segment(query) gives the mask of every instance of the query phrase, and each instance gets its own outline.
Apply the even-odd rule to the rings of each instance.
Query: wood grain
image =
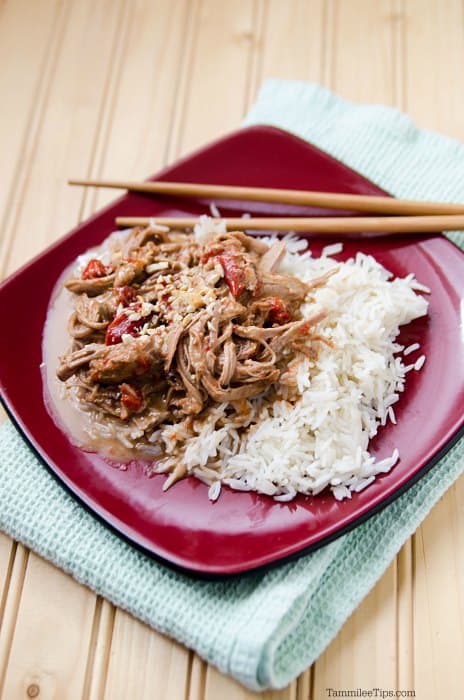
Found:
[[[393,563],[378,584],[353,614],[329,647],[315,664],[313,698],[323,698],[326,688],[339,689],[354,689],[359,688],[370,689],[375,687],[389,689],[394,688],[396,683],[396,670],[395,567]]]
[[[390,0],[381,0],[369,3],[362,0],[352,0],[348,3],[338,0],[334,0],[333,19],[331,38],[331,87],[343,96],[351,100],[391,104],[394,98],[393,81],[392,29],[395,19]]]
[[[141,179],[157,171],[167,163],[167,154],[171,138],[173,117],[182,98],[178,91],[189,24],[193,11],[191,3],[180,0],[174,3],[138,0],[131,4],[132,13],[122,52],[123,58],[113,98],[109,107],[105,130],[102,134],[94,158],[93,171],[96,176],[104,176],[111,173],[117,176],[127,174],[131,177]],[[89,197],[83,216],[121,195],[113,192],[95,192]]]
[[[457,698],[462,690],[462,669],[456,669],[456,658],[464,659],[464,633],[462,613],[462,571],[459,566],[457,545],[462,544],[462,538],[457,536],[457,513],[455,500],[456,490],[452,489],[435,508],[415,535],[414,555],[415,559],[414,618],[415,624],[414,647],[414,666],[415,684],[419,697],[444,697]],[[448,524],[446,534],[444,528]]]
[[[6,591],[8,584],[8,580],[10,572],[11,560],[13,554],[12,551],[12,542],[7,536],[0,532],[0,591]],[[0,604],[0,624],[1,624],[3,605],[3,595],[0,599],[1,603]]]
[[[0,131],[0,151],[2,155],[0,162],[0,211],[3,215],[7,210],[6,204],[16,188],[18,178],[23,167],[27,138],[46,78],[46,68],[53,43],[53,39],[59,27],[59,3],[40,0],[32,4],[25,0],[19,0],[15,3],[10,3],[3,8],[0,21],[0,94],[8,99],[2,99],[2,127]],[[25,24],[23,19],[26,8],[30,15],[30,23]],[[22,90],[15,89],[19,82],[22,86]],[[10,60],[13,55],[15,60]]]
[[[262,55],[260,65],[260,79],[273,78],[320,81],[322,74],[323,46],[323,0],[314,0],[310,2],[303,0],[290,0],[286,2],[279,0],[270,0],[267,4],[267,11],[262,40]]]
[[[189,683],[189,652],[184,647],[152,630],[122,611],[118,611],[116,616],[104,696],[105,700],[125,700],[131,697],[141,700],[150,700],[155,697],[161,700],[172,698],[183,698],[187,695]]]
[[[296,691],[297,683],[293,681],[286,689],[279,691],[268,691],[258,694],[248,690],[235,681],[221,674],[213,667],[209,666],[206,673],[206,679],[203,698],[206,700],[215,700],[218,698],[232,698],[235,700],[254,700],[258,697],[264,700],[296,700]]]
[[[462,140],[464,132],[462,113],[464,99],[460,84],[462,77],[462,65],[464,50],[464,34],[462,30],[464,19],[464,6],[461,0],[427,0],[425,9],[423,0],[406,0],[404,4],[404,19],[406,36],[404,76],[407,89],[407,111],[418,124],[426,128],[442,131],[448,135]]]
[[[0,259],[0,272],[4,275],[8,255],[16,230],[17,220],[23,204],[31,165],[33,161],[46,103],[66,20],[67,8],[61,3],[41,2],[34,5],[30,24],[24,27],[23,19],[28,3],[18,3],[13,13],[11,4],[5,8],[0,26],[0,57],[2,68],[0,82],[2,93],[2,125],[0,141],[2,157],[0,161],[0,204],[1,208]],[[19,65],[12,65],[10,55],[20,56]],[[14,89],[17,84],[24,85],[25,91]]]
[[[103,698],[107,679],[112,643],[116,610],[112,604],[97,596],[94,611],[90,641],[88,647],[88,652],[86,669],[82,695],[83,700],[99,700]]]
[[[62,233],[76,224],[82,204],[82,194],[66,186],[66,177],[71,166],[87,172],[99,126],[105,98],[105,78],[113,69],[118,36],[124,17],[124,3],[120,0],[99,0],[95,2],[84,0],[70,5],[54,55],[54,62],[50,69],[50,78],[30,147],[31,157],[27,168],[26,187],[22,193],[12,225],[11,241],[7,253],[7,267],[9,271],[19,266],[25,258],[24,243],[27,239],[27,256],[30,257]],[[104,23],[105,32],[100,31]]]
[[[29,553],[21,544],[15,545],[9,564],[9,570],[5,582],[7,587],[2,598],[2,615],[0,633],[0,692],[2,698],[7,697],[3,691],[4,687],[5,677],[8,670],[11,653],[16,627],[17,618],[23,591],[25,575],[29,557]]]
[[[3,101],[0,122],[0,271],[8,272],[115,195],[105,192],[83,194],[64,185],[68,175],[145,177],[174,158],[238,126],[264,77],[319,80],[349,99],[390,104],[407,110],[420,124],[464,140],[462,72],[464,61],[463,6],[461,0],[311,0],[231,0],[225,4],[207,0],[10,0],[0,5],[0,97]],[[0,695],[3,700],[32,697],[94,700],[135,697],[168,700],[248,700],[255,696],[184,649],[75,583],[70,577],[0,535]],[[326,688],[359,688],[414,689],[419,700],[462,697],[464,644],[464,483],[462,479],[444,497],[312,669],[283,691],[260,695],[267,700],[317,700],[327,697]]]
[[[58,575],[54,566],[30,553],[17,612],[13,638],[11,642],[3,689],[3,698],[18,698],[32,692],[31,688],[36,685],[43,697],[65,697],[72,700],[81,698],[85,674],[86,660],[95,602],[94,598],[85,587],[77,586],[73,580],[63,574]],[[48,604],[37,605],[37,589],[47,590]]]
[[[237,127],[245,111],[248,82],[247,75],[251,60],[250,50],[255,40],[253,21],[253,3],[249,0],[230,0],[226,3],[221,3],[214,0],[204,0],[199,5],[196,21],[196,32],[191,57],[191,64],[185,67],[187,82],[177,140],[173,151],[169,156],[180,156]]]

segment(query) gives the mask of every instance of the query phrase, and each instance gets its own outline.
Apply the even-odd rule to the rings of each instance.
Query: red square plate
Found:
[[[378,476],[371,486],[342,503],[325,493],[311,498],[299,497],[287,505],[254,493],[234,492],[224,487],[219,500],[213,504],[207,499],[207,487],[194,478],[187,478],[163,494],[164,476],[146,477],[140,464],[123,471],[111,467],[100,456],[79,450],[55,424],[45,408],[40,368],[42,332],[52,289],[63,269],[79,254],[102,241],[114,227],[115,215],[165,216],[198,214],[208,210],[203,202],[129,194],[78,227],[12,276],[0,288],[0,390],[7,410],[35,451],[61,482],[97,516],[131,542],[174,566],[205,576],[233,574],[260,567],[309,551],[354,527],[394,499],[431,467],[462,433],[464,396],[463,310],[464,286],[464,254],[444,237],[367,237],[345,241],[343,260],[360,250],[373,256],[399,277],[411,272],[431,289],[429,318],[417,320],[402,330],[401,341],[406,344],[419,341],[427,360],[422,372],[409,374],[406,390],[395,410],[399,424],[385,427],[370,448],[379,459],[391,454],[395,446],[400,449],[400,460],[390,473]],[[384,194],[375,185],[311,145],[283,131],[267,127],[253,127],[233,133],[168,168],[153,179],[320,190],[351,193]],[[283,206],[218,202],[224,215],[236,215],[245,210],[269,215],[309,213],[301,209]],[[319,253],[322,240],[312,239],[313,253]]]

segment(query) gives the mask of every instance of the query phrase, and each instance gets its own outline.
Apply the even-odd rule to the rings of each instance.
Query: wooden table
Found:
[[[238,126],[265,77],[317,80],[352,100],[392,104],[409,113],[419,124],[464,140],[464,8],[459,0],[0,0],[0,207],[2,218],[0,249],[1,273],[6,275],[110,199],[115,193],[85,191],[65,186],[68,175],[143,178],[184,153]],[[100,598],[8,537],[0,534],[0,686],[3,700],[22,698],[108,700],[243,700],[255,696],[201,661],[195,654],[157,633]],[[263,694],[269,700],[309,700],[329,697],[327,689],[414,689],[418,700],[463,698],[464,624],[464,483],[462,479],[443,498],[313,668],[281,692]]]

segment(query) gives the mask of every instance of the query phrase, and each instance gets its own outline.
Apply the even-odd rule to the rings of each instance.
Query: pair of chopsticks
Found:
[[[129,191],[183,197],[213,198],[219,200],[234,200],[267,202],[375,213],[382,216],[344,217],[250,217],[217,219],[225,222],[227,229],[244,230],[270,230],[324,233],[338,233],[384,232],[390,234],[413,233],[429,233],[464,229],[464,204],[455,204],[398,199],[384,196],[372,196],[311,191],[171,182],[146,182],[91,180],[72,179],[68,184],[75,185],[122,189]],[[173,228],[192,228],[198,221],[198,217],[155,217],[155,223]],[[117,217],[116,224],[121,227],[146,226],[154,220],[146,217]]]

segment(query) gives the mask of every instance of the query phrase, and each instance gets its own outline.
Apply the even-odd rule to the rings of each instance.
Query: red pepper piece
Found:
[[[112,269],[104,265],[100,260],[95,258],[90,260],[82,273],[82,279],[92,279],[97,278],[104,277],[111,273]]]
[[[291,321],[292,317],[290,313],[287,310],[281,298],[273,297],[269,299],[271,303],[269,316],[271,321],[282,325]]]
[[[235,298],[239,298],[245,289],[245,284],[244,273],[240,266],[239,257],[225,253],[217,256],[218,260],[223,268],[224,274],[224,278],[228,286],[231,293]]]
[[[114,345],[122,342],[122,338],[123,334],[128,334],[133,336],[137,336],[138,332],[142,327],[145,322],[143,318],[136,321],[130,321],[128,317],[125,313],[122,313],[111,322],[107,328],[105,338],[105,345]]]
[[[121,403],[126,407],[129,412],[135,413],[140,410],[143,404],[143,398],[141,392],[136,388],[127,383],[123,383],[119,385],[119,389],[121,393]]]
[[[137,320],[130,320],[127,311],[137,313],[140,309],[142,305],[138,302],[128,306],[126,311],[115,317],[115,318],[109,325],[106,330],[105,343],[107,345],[113,345],[122,342],[122,334],[128,334],[135,337],[146,322],[150,319],[152,314],[144,316]]]
[[[125,307],[129,306],[132,303],[136,301],[137,297],[137,291],[132,287],[127,285],[125,286],[116,287],[115,290],[118,296],[118,302]]]
[[[302,335],[306,335],[309,331],[312,325],[313,325],[311,321],[308,321],[308,322],[302,325],[299,330],[299,334]]]
[[[169,293],[165,293],[161,295],[160,299],[163,303],[168,311],[172,310],[171,294]]]
[[[200,261],[202,264],[206,264],[210,258],[218,256],[218,255],[224,251],[223,247],[218,245],[214,245],[216,246],[213,246],[202,255]]]

